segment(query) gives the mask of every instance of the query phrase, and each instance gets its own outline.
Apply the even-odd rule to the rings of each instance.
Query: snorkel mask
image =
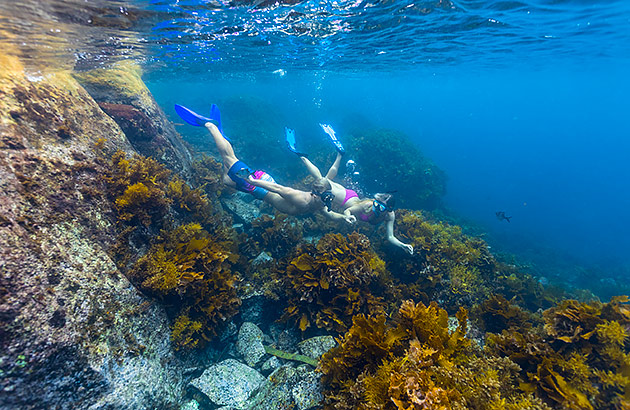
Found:
[[[376,194],[372,205],[372,209],[375,215],[378,216],[384,213],[394,211],[395,203],[395,198],[391,194],[396,191],[388,191],[390,192]]]
[[[381,214],[390,211],[392,211],[386,204],[380,201],[376,200],[374,200],[372,205],[372,209],[375,215],[379,216]]]

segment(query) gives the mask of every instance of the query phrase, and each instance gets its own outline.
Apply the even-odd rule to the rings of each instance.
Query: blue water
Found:
[[[146,37],[151,53],[146,79],[161,106],[176,120],[171,107],[176,101],[201,108],[236,96],[253,96],[273,107],[272,113],[311,138],[318,138],[311,128],[319,121],[337,123],[357,113],[375,125],[403,130],[449,176],[445,206],[482,231],[496,250],[514,253],[521,262],[537,264],[537,273],[564,277],[565,281],[589,280],[630,275],[630,192],[630,79],[630,3],[618,1],[441,2],[377,1],[302,2],[293,7],[275,5],[228,7],[227,3],[175,2],[152,2],[148,7],[168,17],[155,24]],[[224,121],[228,133],[231,122],[246,121],[235,113]],[[496,210],[513,217],[510,223],[496,219]],[[194,131],[180,128],[184,136]]]
[[[166,113],[179,123],[171,107],[176,101],[202,110],[212,102],[221,103],[237,97],[257,98],[277,121],[293,127],[306,141],[323,137],[316,124],[322,120],[338,125],[350,118],[405,132],[449,177],[444,205],[476,232],[484,232],[495,250],[514,253],[524,263],[537,264],[537,273],[572,280],[581,275],[587,278],[630,275],[630,182],[630,79],[630,2],[624,1],[339,1],[265,1],[139,0],[128,2],[93,0],[48,1],[37,6],[0,2],[1,40],[21,48],[20,35],[38,30],[45,34],[31,48],[39,48],[38,65],[59,53],[79,70],[114,63],[122,58],[142,62],[147,83]],[[247,118],[237,111],[223,113],[226,132]],[[199,142],[205,135],[190,127],[177,128],[188,141]],[[39,11],[43,10],[56,17],[55,31]],[[510,223],[496,219],[496,210],[512,216]],[[28,57],[31,49],[24,48],[21,57]],[[278,126],[278,144],[283,139]],[[336,127],[342,138],[345,129]],[[62,47],[50,46],[61,40]]]

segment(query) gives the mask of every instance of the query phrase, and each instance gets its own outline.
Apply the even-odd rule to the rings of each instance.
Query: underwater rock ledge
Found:
[[[132,154],[136,151],[120,127],[99,106],[92,96],[67,72],[44,73],[40,76],[28,78],[20,60],[6,55],[0,56],[0,138],[0,373],[0,408],[63,408],[117,409],[168,408],[176,405],[185,386],[183,370],[186,366],[174,353],[169,340],[170,330],[164,309],[137,291],[118,269],[107,252],[116,239],[116,217],[111,203],[105,196],[102,177],[107,160],[118,149]],[[181,171],[187,169],[190,155],[183,145],[174,147],[171,141],[176,135],[159,139],[166,164]],[[152,99],[134,103],[137,110],[145,111],[156,129],[167,122],[160,110],[140,103],[154,103]]]

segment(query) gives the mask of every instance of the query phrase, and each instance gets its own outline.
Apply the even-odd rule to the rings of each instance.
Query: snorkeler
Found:
[[[391,193],[379,193],[374,195],[374,199],[363,199],[352,205],[344,210],[344,214],[347,216],[353,215],[360,221],[366,222],[375,225],[386,222],[386,238],[392,244],[403,249],[408,253],[412,255],[414,250],[412,245],[403,243],[394,236],[394,230],[395,214],[394,209],[395,203],[395,199]]]
[[[323,130],[327,133],[337,150],[337,157],[325,177],[322,177],[320,170],[308,160],[305,154],[295,150],[295,138],[293,130],[286,128],[286,139],[289,149],[300,157],[312,176],[318,178],[312,186],[320,188],[320,192],[329,192],[334,195],[333,204],[342,209],[344,214],[348,217],[352,216],[361,221],[376,225],[386,221],[386,237],[390,243],[405,250],[408,254],[413,254],[413,246],[402,242],[394,236],[395,211],[394,213],[395,198],[389,193],[376,194],[374,199],[359,199],[358,194],[353,190],[347,189],[342,185],[331,180],[337,175],[341,158],[346,153],[341,143],[337,138],[334,131],[330,125],[320,124]]]
[[[323,124],[319,124],[330,137],[337,150],[337,155],[335,160],[324,177],[319,168],[312,163],[305,154],[296,150],[295,135],[293,129],[285,128],[285,135],[287,144],[290,151],[294,153],[299,157],[315,180],[313,184],[314,190],[324,193],[330,193],[329,195],[332,199],[331,205],[338,209],[344,209],[358,202],[359,198],[357,192],[351,189],[347,189],[342,185],[331,180],[337,176],[340,164],[345,151],[340,141],[336,138],[334,130],[329,125]]]
[[[350,223],[355,221],[354,216],[350,216],[331,211],[322,200],[319,195],[295,189],[277,184],[270,175],[260,170],[253,170],[236,157],[231,143],[225,138],[220,130],[221,125],[219,110],[213,103],[211,111],[211,118],[203,117],[180,105],[175,105],[175,110],[182,119],[193,126],[205,126],[210,132],[222,158],[223,168],[223,183],[240,191],[252,194],[256,198],[262,200],[281,212],[293,215],[307,214],[321,211],[332,220],[343,221]]]

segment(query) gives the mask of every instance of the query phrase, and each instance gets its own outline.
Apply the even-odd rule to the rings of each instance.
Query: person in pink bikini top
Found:
[[[386,230],[387,240],[392,244],[402,249],[409,254],[413,254],[413,246],[402,242],[394,236],[394,229],[395,215],[394,211],[395,199],[390,193],[376,194],[375,198],[361,200],[356,192],[336,182],[331,180],[337,176],[340,163],[345,151],[342,145],[329,125],[319,124],[329,136],[337,150],[336,158],[326,175],[322,176],[321,171],[308,159],[307,155],[296,150],[295,145],[295,138],[293,130],[286,128],[286,139],[289,150],[298,155],[316,181],[312,184],[315,191],[319,192],[323,201],[326,196],[328,208],[334,206],[338,209],[342,209],[347,221],[358,220],[376,225],[386,221]]]

